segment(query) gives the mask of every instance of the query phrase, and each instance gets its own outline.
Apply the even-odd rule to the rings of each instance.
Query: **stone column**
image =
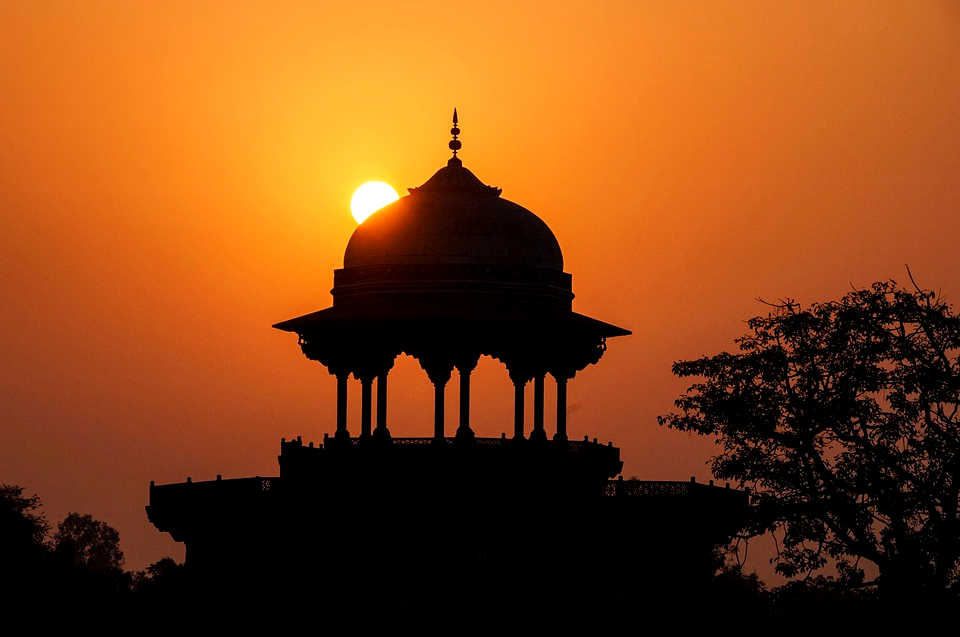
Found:
[[[376,427],[373,433],[375,439],[388,441],[392,438],[387,427],[387,380],[388,372],[382,372],[377,377],[377,406]]]
[[[434,442],[438,444],[444,442],[444,399],[445,385],[449,381],[453,365],[437,364],[434,363],[424,367],[430,380],[433,384],[435,389],[434,406]]]
[[[474,440],[475,435],[470,426],[470,376],[478,361],[478,357],[474,357],[459,362],[456,366],[460,377],[459,425],[456,434],[456,440],[461,442]]]
[[[567,398],[566,394],[568,378],[562,375],[555,376],[557,387],[557,410],[556,417],[557,421],[556,430],[553,440],[560,442],[565,442],[568,440],[566,426],[566,408]]]
[[[444,395],[446,380],[439,382],[434,382],[435,390],[434,413],[434,438],[435,442],[443,442],[445,436],[444,431],[444,412],[445,408],[444,401]]]
[[[534,378],[534,417],[533,428],[530,438],[531,441],[546,441],[546,434],[544,428],[544,373],[538,373]]]
[[[514,433],[513,438],[521,441],[524,437],[524,395],[526,383],[529,379],[520,373],[513,370],[508,374],[513,383],[515,392],[514,409]]]
[[[336,430],[334,439],[339,441],[344,440],[348,441],[351,438],[347,428],[347,394],[349,373],[340,372],[336,374],[337,382],[337,413]]]
[[[371,438],[372,410],[372,378],[368,377],[360,378],[362,391],[361,398],[361,432],[359,438],[362,442]]]

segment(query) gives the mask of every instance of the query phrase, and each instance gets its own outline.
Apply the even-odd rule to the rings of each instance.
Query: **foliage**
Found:
[[[21,550],[27,547],[39,548],[43,546],[49,527],[43,515],[38,511],[41,503],[39,497],[35,495],[28,497],[23,496],[23,487],[8,485],[1,485],[0,490],[0,545]]]
[[[81,567],[91,573],[99,573],[111,571],[122,571],[124,557],[119,545],[119,533],[107,524],[89,516],[71,512],[58,526],[53,542],[56,553],[66,558],[75,566]]]
[[[957,591],[960,578],[960,366],[960,319],[939,295],[918,289],[910,291],[889,281],[851,292],[839,300],[815,304],[806,310],[790,300],[773,306],[770,314],[749,320],[749,334],[737,340],[739,351],[673,364],[678,377],[701,377],[675,402],[680,412],[660,417],[660,422],[676,429],[716,437],[721,450],[712,462],[713,474],[753,490],[754,515],[745,533],[751,536],[774,530],[782,536],[775,568],[788,576],[816,570],[833,558],[843,579],[856,579],[860,574],[857,561],[864,557],[879,566],[881,590],[933,595]]]
[[[186,567],[167,556],[137,574],[123,571],[124,557],[119,545],[119,533],[107,524],[86,515],[71,512],[58,526],[52,541],[48,541],[49,525],[39,511],[41,504],[38,496],[25,497],[20,486],[2,485],[0,489],[0,590],[4,591],[3,602],[23,613],[42,612],[51,607],[58,607],[63,615],[46,621],[75,621],[77,613],[89,617],[120,617],[119,613],[150,614],[156,621],[156,614],[162,610],[171,623],[179,617],[169,606],[183,602],[186,585]]]
[[[183,594],[186,584],[185,564],[177,563],[172,557],[165,557],[150,565],[143,571],[138,572],[133,575],[133,590],[139,595],[154,598],[175,598]]]
[[[24,497],[22,487],[3,484],[0,488],[0,590],[5,591],[4,599],[6,603],[18,605],[38,593],[43,587],[48,576],[49,552],[46,540],[48,526],[44,517],[39,511],[40,499],[36,496]]]
[[[697,601],[698,610],[710,612],[714,617],[736,616],[756,627],[776,625],[788,627],[788,634],[823,632],[827,626],[830,633],[850,631],[859,633],[885,628],[885,620],[889,615],[878,601],[873,588],[857,588],[831,577],[817,576],[793,580],[773,589],[768,589],[755,574],[746,574],[734,566],[719,570],[706,597]]]

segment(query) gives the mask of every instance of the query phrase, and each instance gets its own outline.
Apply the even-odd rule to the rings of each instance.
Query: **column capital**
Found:
[[[454,361],[454,367],[462,374],[470,374],[475,369],[479,362],[480,354],[478,353],[471,353],[469,354],[462,354],[457,356]]]
[[[417,359],[431,381],[435,386],[443,387],[449,381],[454,367],[453,363],[449,358],[436,356],[422,356]]]

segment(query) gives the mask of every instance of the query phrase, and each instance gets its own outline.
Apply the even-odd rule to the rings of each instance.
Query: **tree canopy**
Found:
[[[114,571],[118,572],[123,570],[124,557],[119,545],[119,534],[115,529],[104,522],[94,519],[89,515],[70,513],[58,526],[53,540],[56,553],[66,557],[73,565],[84,568],[87,572],[96,573]]]
[[[43,515],[39,512],[40,500],[37,495],[27,497],[23,495],[24,488],[14,485],[0,485],[0,545],[7,547],[14,547],[21,552],[25,546],[39,547],[43,545],[49,527]]]
[[[0,485],[0,584],[2,588],[16,589],[21,596],[32,590],[44,576],[47,547],[45,543],[48,525],[40,510],[40,500],[38,496],[24,496],[22,487],[11,485]]]
[[[788,576],[816,570],[833,558],[842,576],[855,577],[861,573],[857,560],[864,558],[878,565],[880,592],[956,597],[960,570],[960,319],[940,295],[917,288],[909,290],[887,281],[851,292],[839,300],[815,304],[804,310],[792,300],[773,305],[769,314],[748,321],[749,333],[736,340],[740,351],[674,363],[675,375],[700,378],[675,402],[679,412],[660,417],[660,422],[676,429],[716,437],[721,450],[711,464],[716,477],[734,481],[753,490],[754,516],[745,532],[748,536],[774,531],[781,536],[776,570]]]
[[[156,621],[159,612],[163,611],[168,622],[176,622],[180,615],[171,614],[172,607],[183,601],[186,584],[186,567],[167,556],[137,573],[123,571],[124,557],[119,544],[119,533],[109,525],[88,515],[70,513],[58,525],[52,538],[48,537],[50,528],[42,512],[39,496],[25,496],[23,487],[0,484],[0,587],[5,604],[25,615],[56,607],[60,612],[56,619],[74,621],[74,611],[90,616],[110,612],[115,619],[120,612],[142,613]]]

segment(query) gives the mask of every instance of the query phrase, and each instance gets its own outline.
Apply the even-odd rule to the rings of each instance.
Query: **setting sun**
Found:
[[[389,185],[383,182],[369,182],[360,186],[355,192],[351,200],[351,211],[358,224],[362,222],[373,213],[386,205],[399,199],[397,192]]]

